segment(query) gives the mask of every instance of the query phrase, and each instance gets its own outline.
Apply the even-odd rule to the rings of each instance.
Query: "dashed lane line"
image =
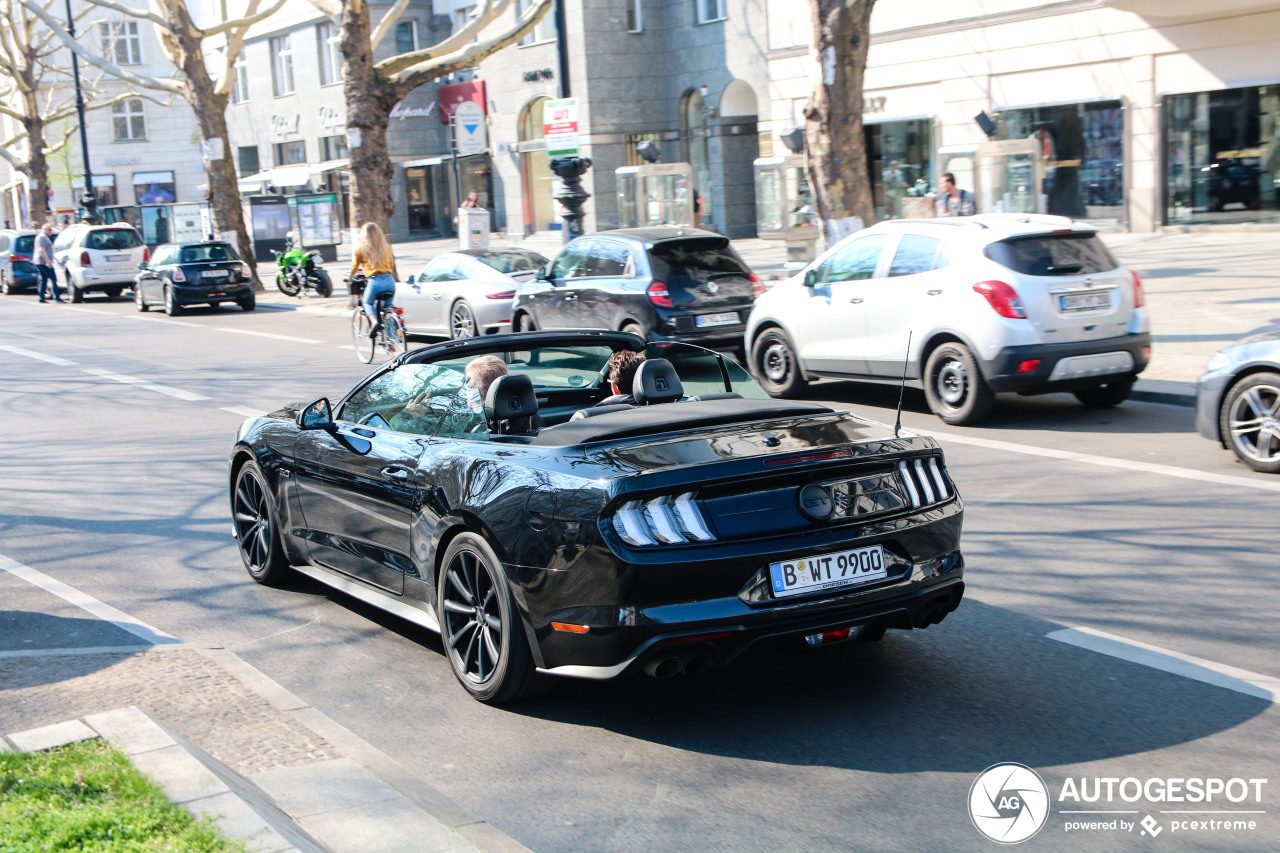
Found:
[[[184,321],[176,320],[166,316],[138,313],[131,315],[127,315],[139,320],[167,325],[173,325],[194,328],[209,328],[203,324],[193,323]]]
[[[169,386],[152,382],[134,377],[97,368],[83,368],[84,372],[114,381],[124,383],[187,401],[201,401],[210,399],[209,397]]]
[[[41,353],[10,345],[2,345],[0,349],[11,353],[61,366],[69,367],[78,366],[77,362],[72,361],[58,357]]]
[[[64,310],[98,315],[103,316],[111,316],[113,317],[120,316],[118,313],[97,309],[74,306],[67,306]]]
[[[247,417],[259,417],[265,415],[265,411],[247,407],[221,407],[220,410],[226,412]]]
[[[0,554],[0,569],[44,590],[84,610],[153,645],[180,644],[182,641],[131,616],[83,592],[39,571]]]
[[[1180,676],[1280,704],[1280,679],[1215,662],[1089,628],[1077,627],[1052,632],[1046,635],[1050,639]]]
[[[293,342],[311,344],[324,343],[320,340],[251,330],[231,328],[219,327],[215,330],[222,332],[240,334],[286,341]]]

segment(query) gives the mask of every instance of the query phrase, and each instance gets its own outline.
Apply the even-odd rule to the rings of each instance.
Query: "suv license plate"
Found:
[[[1063,311],[1078,311],[1110,307],[1111,301],[1111,295],[1109,291],[1099,291],[1095,292],[1059,295],[1060,309]]]
[[[106,255],[104,259],[108,262],[127,262],[131,260],[131,256],[128,254],[117,254],[113,255]]]
[[[700,328],[729,325],[733,325],[739,323],[739,316],[737,312],[722,313],[696,316],[695,321],[696,326]]]
[[[203,279],[224,279],[228,277],[229,272],[225,270],[217,270],[215,271],[206,271],[201,273]]]
[[[824,590],[846,587],[886,578],[888,573],[882,546],[873,546],[824,554],[769,564],[774,597],[778,598]]]

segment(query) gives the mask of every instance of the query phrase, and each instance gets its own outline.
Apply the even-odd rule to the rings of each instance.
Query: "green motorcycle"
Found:
[[[314,290],[318,296],[327,298],[332,295],[333,287],[329,274],[320,266],[321,260],[319,252],[297,247],[291,233],[287,250],[283,252],[273,251],[278,267],[276,282],[279,290],[287,296],[298,296],[305,289]]]

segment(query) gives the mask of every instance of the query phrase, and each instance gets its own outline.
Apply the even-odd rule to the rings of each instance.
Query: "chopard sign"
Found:
[[[427,117],[433,114],[437,106],[434,102],[423,108],[410,108],[397,104],[390,113],[390,118],[398,119],[402,121],[408,118]]]
[[[345,128],[346,122],[345,114],[339,113],[335,107],[326,104],[319,107],[319,119],[322,129],[330,133],[335,133],[340,131]]]
[[[280,138],[298,133],[299,118],[299,114],[296,113],[291,116],[286,116],[278,114],[271,115],[271,134],[273,138]]]

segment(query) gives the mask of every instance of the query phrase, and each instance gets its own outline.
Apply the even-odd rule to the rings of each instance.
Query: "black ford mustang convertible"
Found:
[[[936,442],[813,403],[771,399],[738,364],[709,350],[679,343],[651,344],[622,332],[578,331],[500,335],[449,342],[410,351],[374,372],[334,405],[325,398],[248,420],[241,428],[230,460],[230,497],[239,551],[252,578],[273,585],[297,571],[440,634],[456,679],[477,699],[496,704],[529,694],[546,674],[602,679],[637,670],[661,678],[723,666],[757,642],[781,640],[804,648],[849,639],[876,640],[889,628],[925,628],[957,608],[963,594],[962,505]],[[619,349],[644,353],[633,387],[634,404],[594,405],[610,394],[606,362]],[[473,358],[496,355],[506,367],[482,401],[464,371]]]

